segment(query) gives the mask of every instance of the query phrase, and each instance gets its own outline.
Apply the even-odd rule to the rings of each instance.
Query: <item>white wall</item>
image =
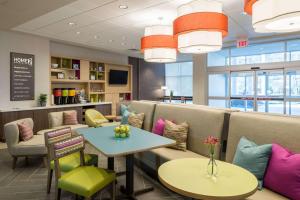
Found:
[[[194,55],[193,58],[193,103],[196,104],[206,105],[208,104],[207,100],[208,92],[208,83],[207,64],[207,54],[202,54],[198,55]]]
[[[90,60],[101,61],[109,63],[120,64],[128,64],[128,56],[107,52],[100,51],[98,50],[81,47],[54,42],[50,42],[50,51],[51,55],[62,56],[73,58],[85,59]]]
[[[52,42],[48,39],[23,33],[4,31],[0,31],[0,109],[23,108],[32,107],[37,106],[37,101],[39,94],[44,93],[48,94],[48,101],[50,98],[50,74],[49,70],[50,64],[50,55],[56,55],[91,60],[99,60],[105,62],[120,64],[128,64],[128,56],[100,51],[92,49]],[[35,100],[31,101],[10,101],[10,52],[26,53],[35,55]]]
[[[35,98],[37,99],[40,93],[49,93],[49,40],[44,38],[13,32],[0,31],[0,110],[4,108],[12,108],[29,107],[36,106],[37,104],[36,100],[32,101],[10,101],[10,52],[25,53],[31,54],[35,55]]]

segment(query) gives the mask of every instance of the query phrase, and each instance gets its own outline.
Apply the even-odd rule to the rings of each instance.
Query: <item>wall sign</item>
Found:
[[[10,100],[13,101],[34,100],[34,55],[11,52],[10,55]]]

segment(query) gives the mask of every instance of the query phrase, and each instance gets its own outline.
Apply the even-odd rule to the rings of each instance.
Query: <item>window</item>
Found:
[[[173,91],[173,95],[176,96],[193,96],[193,63],[191,62],[183,62],[179,63],[176,63],[166,64],[165,67],[166,85],[168,89],[165,94],[166,96],[170,96],[170,91]]]
[[[300,40],[297,40],[293,41],[288,41],[287,44],[287,59],[290,61],[299,61],[300,59]]]
[[[241,65],[259,64],[266,63],[286,62],[293,61],[300,61],[300,39],[280,42],[248,45],[250,46],[243,48],[230,47],[232,48],[225,48],[217,52],[208,53],[208,67],[227,67]]]
[[[208,56],[208,65],[209,67],[220,66],[228,66],[229,64],[229,49],[225,49],[220,51],[209,53]]]
[[[283,62],[285,58],[285,46],[284,42],[280,42],[278,43],[274,43],[264,44],[254,45],[243,48],[232,48],[231,51],[231,65],[240,65],[251,64],[268,63],[279,62]]]
[[[215,107],[219,107],[224,108],[228,107],[229,93],[229,77],[227,73],[211,73],[213,74],[209,74],[208,79],[209,88],[208,92],[209,98],[208,102],[209,106]]]

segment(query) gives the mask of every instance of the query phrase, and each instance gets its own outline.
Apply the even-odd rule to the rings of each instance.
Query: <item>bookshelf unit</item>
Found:
[[[77,92],[79,90],[84,90],[86,95],[87,100],[93,103],[100,102],[112,102],[112,114],[116,114],[116,104],[123,100],[131,100],[132,96],[132,65],[123,65],[107,63],[99,61],[95,61],[75,58],[69,58],[58,56],[51,56],[50,72],[51,76],[51,94],[53,94],[53,88],[75,88]],[[109,74],[110,70],[119,70],[128,71],[128,81],[126,85],[109,85]]]

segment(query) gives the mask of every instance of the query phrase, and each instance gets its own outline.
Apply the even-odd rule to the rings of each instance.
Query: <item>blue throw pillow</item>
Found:
[[[128,124],[128,118],[131,113],[132,112],[130,112],[127,110],[125,110],[122,116],[121,123],[122,124]]]
[[[257,177],[259,184],[259,189],[262,189],[264,176],[272,150],[272,144],[267,144],[259,146],[253,142],[248,140],[244,137],[243,136],[240,140],[236,150],[236,152],[233,160],[233,164],[237,165],[245,169],[246,169],[252,173]]]

